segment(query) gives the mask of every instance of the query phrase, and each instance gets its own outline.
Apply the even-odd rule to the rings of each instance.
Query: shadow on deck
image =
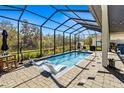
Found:
[[[109,73],[113,75],[117,78],[122,82],[124,83],[124,71],[122,74],[121,72],[122,70],[116,68],[112,68],[108,67],[106,68],[109,72]]]

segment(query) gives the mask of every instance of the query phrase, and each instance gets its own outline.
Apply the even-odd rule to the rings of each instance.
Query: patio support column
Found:
[[[70,35],[70,52],[71,50],[71,33]]]
[[[75,51],[76,49],[76,43],[77,39],[76,41],[76,35],[74,35],[75,39]]]
[[[107,5],[102,5],[102,65],[105,67],[107,67],[108,63],[108,47],[109,43],[108,45],[109,41],[109,30],[108,17],[108,10]]]
[[[78,42],[79,44],[80,35],[78,35]]]
[[[97,33],[96,35],[96,48],[97,46]]]
[[[95,30],[95,41],[96,51],[97,49],[97,34]]]
[[[63,54],[65,50],[65,32],[63,32]]]
[[[20,28],[20,24],[19,23],[22,17],[22,16],[24,13],[27,6],[26,4],[24,7],[24,8],[21,13],[18,19],[17,29],[18,31],[17,30],[18,34],[17,36],[18,38],[18,62],[21,64],[23,63],[21,62],[19,62],[20,58],[19,59],[20,47],[19,40],[20,42],[19,38]],[[22,51],[22,50],[21,49],[21,51]],[[22,57],[22,59],[23,59],[23,58]],[[21,61],[22,61],[23,60],[21,60]]]
[[[56,54],[56,30],[54,30],[54,54]]]
[[[42,57],[43,56],[42,53],[42,27],[40,27],[40,56]]]
[[[20,29],[19,24],[19,19],[17,22],[17,32],[18,44],[18,50],[17,48],[18,56],[18,63],[19,61],[19,52],[20,54],[19,50],[20,51],[19,38],[19,27]]]

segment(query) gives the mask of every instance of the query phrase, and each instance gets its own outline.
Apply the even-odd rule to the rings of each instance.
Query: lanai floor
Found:
[[[62,76],[58,78],[55,78],[50,75],[46,76],[46,75],[44,76],[43,72],[39,69],[33,66],[27,67],[22,66],[18,68],[11,72],[5,74],[1,74],[0,77],[0,87],[5,87],[10,88],[8,87],[29,88],[56,88],[60,87],[79,88],[95,88],[99,87],[114,88],[114,87],[118,88],[124,87],[124,65],[123,63],[115,53],[109,53],[109,57],[114,57],[115,60],[116,58],[116,62],[115,64],[116,68],[103,68],[102,65],[102,56],[101,52],[96,52],[96,56],[94,52],[91,56],[91,57],[84,59],[80,64],[76,65],[70,70]]]

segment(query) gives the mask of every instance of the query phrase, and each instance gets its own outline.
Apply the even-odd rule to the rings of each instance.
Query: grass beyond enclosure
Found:
[[[41,57],[40,54],[40,50],[38,49],[36,50],[28,50],[22,51],[23,55],[24,58],[22,59],[26,60],[30,58],[36,58]],[[55,54],[54,53],[54,49],[52,48],[48,48],[43,50],[42,51],[43,55],[41,56],[47,56]],[[64,52],[63,51],[63,47],[60,47],[56,48],[56,54]],[[65,47],[65,52],[70,51],[69,48],[70,47]],[[18,59],[18,55],[17,52],[10,52],[8,53],[12,53],[16,54],[16,58]],[[21,59],[21,54],[19,54],[19,58]],[[74,50],[74,46],[72,49]]]
[[[26,60],[30,58],[37,58],[41,57],[40,54],[40,50],[38,49],[36,50],[27,50],[23,51],[24,60]],[[41,56],[47,56],[55,54],[54,53],[54,49],[53,48],[50,48],[42,50],[43,55]],[[63,51],[63,47],[60,47],[56,48],[56,54],[64,52]],[[86,50],[85,48],[86,51],[90,50],[90,46],[86,45],[85,44]],[[65,47],[65,52],[70,51],[69,48],[70,47]],[[97,52],[98,51],[101,51],[101,47],[96,47]],[[18,60],[18,56],[17,53],[15,52],[11,52],[14,53],[17,55],[16,57]],[[72,50],[75,50],[75,48],[73,45]],[[21,59],[21,54],[19,54],[20,57],[19,58]]]

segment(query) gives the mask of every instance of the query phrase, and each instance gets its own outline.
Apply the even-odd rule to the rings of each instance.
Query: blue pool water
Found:
[[[82,52],[74,51],[76,52],[71,52],[62,54],[48,58],[47,60],[51,63],[57,65],[61,64],[62,65],[66,65],[67,67],[71,67],[79,62],[83,59],[91,54],[92,53],[86,52]]]

